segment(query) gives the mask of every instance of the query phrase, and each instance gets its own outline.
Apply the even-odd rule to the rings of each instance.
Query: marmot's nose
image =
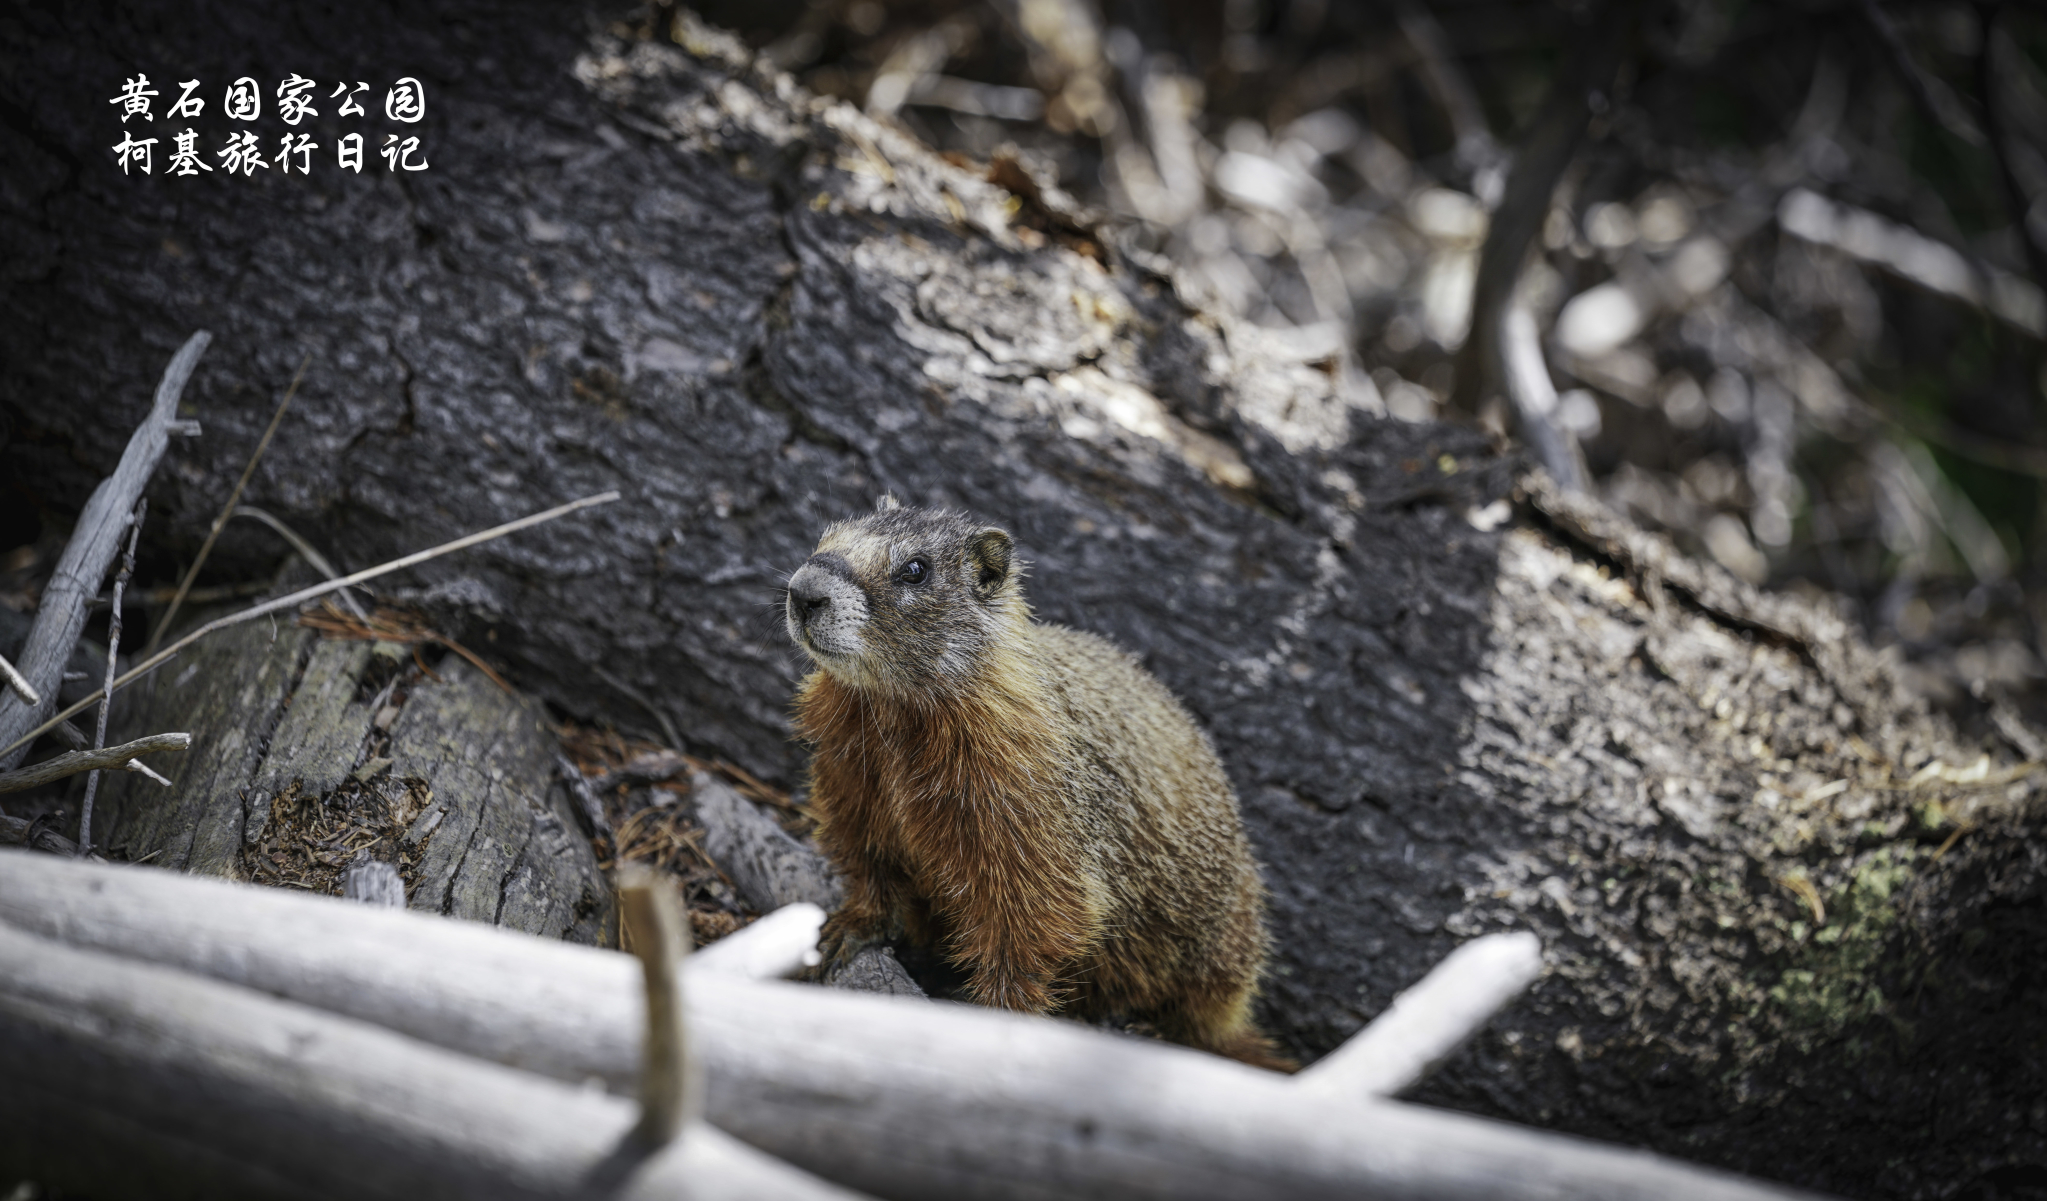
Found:
[[[824,581],[809,573],[800,573],[789,585],[790,602],[800,620],[807,624],[830,604],[830,598],[823,586]]]

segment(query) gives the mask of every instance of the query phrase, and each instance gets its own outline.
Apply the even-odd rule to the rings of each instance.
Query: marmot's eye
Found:
[[[925,580],[928,574],[928,567],[923,559],[912,559],[901,567],[896,574],[896,579],[900,582],[912,585],[920,584]]]

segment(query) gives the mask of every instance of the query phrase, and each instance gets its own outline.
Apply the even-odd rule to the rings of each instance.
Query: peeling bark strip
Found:
[[[133,722],[179,714],[199,732],[170,791],[111,780],[108,809],[111,850],[120,855],[204,874],[339,893],[347,870],[362,851],[398,867],[411,907],[582,942],[616,942],[612,895],[554,772],[555,741],[537,704],[508,696],[469,665],[451,658],[427,679],[399,644],[323,640],[308,629],[257,622],[224,632],[177,661],[181,666],[144,684]]]
[[[784,720],[796,670],[765,607],[821,529],[891,489],[910,502],[964,506],[1016,533],[1040,616],[1113,637],[1189,704],[1229,767],[1273,895],[1274,956],[1261,1020],[1307,1058],[1334,1047],[1469,936],[1528,928],[1552,951],[1551,972],[1417,1096],[1858,1195],[1935,1196],[2004,1160],[2047,1162],[2047,1063],[2036,944],[2047,913],[2039,783],[2001,747],[1967,745],[1900,695],[1890,671],[1821,608],[1787,596],[1733,604],[1734,582],[1617,523],[1565,522],[1538,500],[1512,529],[1469,518],[1512,491],[1517,468],[1470,431],[1363,420],[1317,351],[1193,310],[1099,236],[1100,259],[1015,236],[1012,196],[844,107],[816,103],[683,14],[680,45],[613,38],[551,4],[276,10],[244,1],[219,10],[65,29],[0,76],[0,145],[16,174],[0,205],[29,248],[0,308],[0,401],[20,436],[1,469],[57,512],[78,511],[140,413],[142,393],[195,320],[219,334],[187,397],[217,435],[176,447],[151,499],[177,555],[197,548],[308,343],[316,363],[250,497],[352,563],[369,563],[527,511],[531,498],[618,486],[626,501],[413,574],[440,630],[474,647],[487,624],[520,683],[571,714],[644,729],[643,696],[691,745],[786,786],[801,768]],[[448,102],[429,110],[430,173],[167,181],[104,170],[104,82],[147,60],[218,80],[274,60],[324,80],[403,60]],[[261,667],[192,677],[250,702],[181,765],[183,793],[153,811],[171,862],[232,862],[248,817],[201,810],[194,777],[237,791],[256,773],[300,664],[262,657],[268,625],[229,634]],[[216,568],[268,554],[228,530]],[[425,844],[437,856],[475,841],[449,829]],[[182,658],[154,676],[164,693],[191,664]]]

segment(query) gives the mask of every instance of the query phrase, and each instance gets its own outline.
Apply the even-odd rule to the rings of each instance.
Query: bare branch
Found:
[[[1303,1071],[1296,1079],[1299,1087],[1326,1094],[1356,1097],[1390,1096],[1418,1082],[1459,1048],[1538,977],[1542,966],[1541,945],[1534,933],[1520,932],[1485,936],[1461,946],[1412,987],[1400,994],[1384,1013],[1332,1053]]]
[[[645,1025],[639,1086],[640,1118],[634,1134],[646,1148],[667,1145],[701,1110],[701,1067],[691,1063],[684,1023],[680,968],[689,950],[690,931],[672,882],[638,863],[622,865],[619,875],[620,926],[631,951],[641,961],[645,991]]]
[[[1402,31],[1420,60],[1428,86],[1448,115],[1457,144],[1457,155],[1464,165],[1476,172],[1497,166],[1503,154],[1493,137],[1476,92],[1455,60],[1447,35],[1433,15],[1417,0],[1407,0],[1399,6],[1398,20]]]
[[[814,904],[799,902],[781,907],[691,955],[691,971],[724,973],[757,980],[785,977],[820,961],[816,946],[826,911]]]
[[[40,705],[41,699],[38,693],[8,660],[4,656],[0,656],[0,677],[4,677],[6,683],[26,702],[32,706]]]
[[[1595,105],[1603,105],[1619,69],[1628,20],[1622,12],[1603,10],[1591,23],[1575,61],[1560,70],[1548,100],[1515,159],[1481,253],[1473,290],[1470,334],[1460,351],[1450,408],[1474,418],[1496,389],[1509,390],[1522,437],[1537,450],[1554,479],[1569,490],[1582,490],[1584,474],[1574,457],[1575,446],[1540,407],[1532,376],[1541,369],[1539,347],[1531,367],[1524,347],[1519,364],[1508,362],[1513,297],[1531,245],[1548,214],[1554,192],[1587,130]],[[1518,366],[1523,390],[1510,391],[1509,378]]]
[[[2047,295],[2030,281],[1975,260],[1956,248],[1861,208],[1831,200],[1803,187],[1787,192],[1776,210],[1779,224],[1786,232],[1884,269],[1916,285],[1978,307],[2016,329],[2036,338],[2047,337]]]
[[[81,512],[74,532],[42,594],[36,620],[19,659],[20,670],[42,696],[41,704],[27,705],[11,693],[0,694],[0,771],[18,764],[32,735],[21,733],[33,726],[38,735],[52,726],[43,717],[55,703],[64,663],[69,659],[87,617],[86,607],[116,554],[130,513],[164,453],[182,392],[212,336],[203,330],[191,336],[171,361],[157,389],[149,414],[131,437],[113,474],[100,484]],[[63,716],[83,710],[80,705]]]
[[[240,497],[270,442],[303,377],[312,355],[308,351],[298,370],[221,512],[214,521],[198,553],[180,581],[177,590],[165,612],[153,625],[150,639],[143,649],[143,657],[153,653],[176,616],[198,573],[205,563],[218,536],[233,512]]]
[[[335,580],[331,580],[209,622],[128,671],[113,682],[115,691],[133,682],[209,634],[255,618],[292,607],[346,587],[501,537],[582,509],[619,500],[620,494],[614,490],[588,497],[479,532]],[[10,753],[97,701],[103,693],[97,690],[53,718],[0,749],[0,757]]]
[[[2035,282],[2047,289],[2047,250],[2032,233],[2028,219],[2031,203],[2011,164],[2008,143],[2011,135],[1998,100],[1996,54],[1999,38],[1996,20],[2001,5],[1980,2],[1977,6],[1980,27],[1975,69],[1988,136],[1987,141],[1997,168],[2014,231]]]
[[[147,511],[147,498],[137,499],[130,521],[127,546],[112,588],[105,673],[93,744],[95,751],[104,747],[111,700],[112,685],[117,673],[123,622],[122,599],[127,583],[133,574],[140,531]],[[89,774],[80,810],[78,841],[80,855],[88,853],[91,848],[91,822],[99,780],[99,769],[94,769]]]
[[[1862,0],[1862,14],[1877,36],[1893,69],[1897,72],[1915,101],[1929,119],[1969,146],[1981,148],[1986,145],[1985,135],[1947,84],[1923,69],[1915,59],[1895,25],[1876,0]]]
[[[79,852],[76,843],[51,828],[46,820],[33,820],[0,814],[0,844],[22,844],[43,852],[75,858]]]
[[[188,733],[166,733],[152,735],[113,747],[67,752],[28,767],[0,774],[0,793],[20,791],[86,771],[113,769],[147,772],[134,758],[139,755],[189,749],[192,736]]]

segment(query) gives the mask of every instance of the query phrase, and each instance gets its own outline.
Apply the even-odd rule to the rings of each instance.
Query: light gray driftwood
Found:
[[[1180,1048],[1107,1034],[1067,1023],[970,1007],[919,1003],[690,971],[687,1015],[706,1069],[708,1120],[763,1150],[856,1188],[893,1198],[1222,1198],[1398,1196],[1408,1198],[1759,1198],[1790,1193],[1659,1157],[1394,1102],[1317,1098],[1284,1077]],[[633,1091],[642,1017],[638,966],[629,957],[455,922],[161,872],[0,851],[0,922],[98,952],[165,964],[379,1025],[451,1050],[504,1059],[567,1082],[596,1077],[615,1093]]]
[[[841,889],[824,857],[789,834],[763,809],[714,777],[700,772],[692,775],[690,794],[698,820],[705,830],[705,851],[726,872],[743,898],[758,910],[767,911],[804,901],[830,911],[840,903]]]
[[[1477,1033],[1492,1017],[1526,990],[1542,972],[1542,945],[1533,933],[1520,932],[1482,936],[1458,948],[1417,984],[1400,994],[1386,1011],[1331,1054],[1305,1069],[1296,1079],[1296,1086],[1324,1096],[1391,1096],[1419,1081]]]
[[[114,472],[97,487],[81,512],[72,535],[41,595],[35,626],[16,664],[41,699],[39,703],[29,704],[11,690],[0,692],[0,746],[7,746],[43,721],[55,705],[64,666],[86,622],[87,608],[116,553],[130,515],[163,454],[177,416],[178,400],[212,335],[200,330],[188,339],[165,370],[147,417],[132,435]],[[26,754],[26,746],[0,754],[0,771],[16,766]]]
[[[41,1181],[101,1196],[159,1196],[173,1184],[181,1195],[215,1197],[416,1197],[497,1199],[603,1197],[655,1199],[849,1198],[851,1194],[773,1160],[700,1123],[658,1151],[629,1142],[635,1106],[617,1098],[435,1047],[380,1027],[175,970],[62,945],[0,925],[0,1062],[8,1065],[0,1099],[0,1161]]]

